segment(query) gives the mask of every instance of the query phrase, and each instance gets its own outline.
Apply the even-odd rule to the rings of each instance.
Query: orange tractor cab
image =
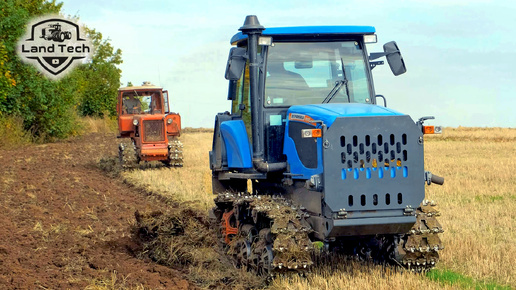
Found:
[[[142,86],[137,86],[123,87],[119,89],[118,94],[117,112],[118,114],[118,138],[125,138],[124,142],[120,143],[119,148],[119,154],[120,162],[123,167],[131,167],[138,164],[141,161],[160,161],[170,166],[176,166],[180,167],[183,165],[182,152],[182,144],[178,139],[181,129],[181,118],[179,114],[170,112],[169,105],[168,92],[145,81]]]

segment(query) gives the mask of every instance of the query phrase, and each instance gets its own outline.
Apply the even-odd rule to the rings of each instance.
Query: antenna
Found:
[[[161,83],[160,74],[159,63],[158,66],[158,76],[159,86],[162,87],[163,87],[163,84]]]

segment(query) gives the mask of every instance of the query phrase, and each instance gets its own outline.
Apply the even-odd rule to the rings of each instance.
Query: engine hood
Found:
[[[291,106],[288,110],[288,115],[293,114],[305,115],[314,120],[321,120],[329,127],[332,125],[336,118],[341,117],[356,117],[379,116],[383,116],[406,115],[391,109],[371,104],[351,103],[339,103],[337,104],[321,104],[299,105]]]

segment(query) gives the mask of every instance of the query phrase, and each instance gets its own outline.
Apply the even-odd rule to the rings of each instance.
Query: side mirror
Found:
[[[225,75],[225,79],[233,81],[239,80],[241,76],[246,63],[247,57],[246,52],[247,54],[247,49],[242,47],[232,47],[229,54]]]
[[[403,58],[395,41],[391,41],[383,45],[383,47],[388,63],[393,74],[396,76],[400,75],[406,72],[406,67]]]

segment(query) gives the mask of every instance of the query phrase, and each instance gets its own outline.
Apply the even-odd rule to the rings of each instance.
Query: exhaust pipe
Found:
[[[444,178],[436,175],[432,173],[431,182],[439,185],[443,185],[444,183]]]
[[[260,23],[255,15],[248,15],[245,20],[243,26],[239,29],[244,34],[248,35],[248,47],[249,63],[250,85],[251,113],[252,132],[253,166],[258,172],[264,173],[280,171],[286,169],[287,165],[286,162],[269,163],[264,160],[264,143],[263,134],[260,130],[263,123],[262,104],[263,102],[259,94],[258,89],[259,63],[257,59],[257,53],[258,39],[262,32],[265,28]]]
[[[263,173],[280,171],[286,169],[287,165],[287,163],[285,162],[271,163],[266,162],[262,159],[254,159],[253,157],[253,167],[258,171]]]

